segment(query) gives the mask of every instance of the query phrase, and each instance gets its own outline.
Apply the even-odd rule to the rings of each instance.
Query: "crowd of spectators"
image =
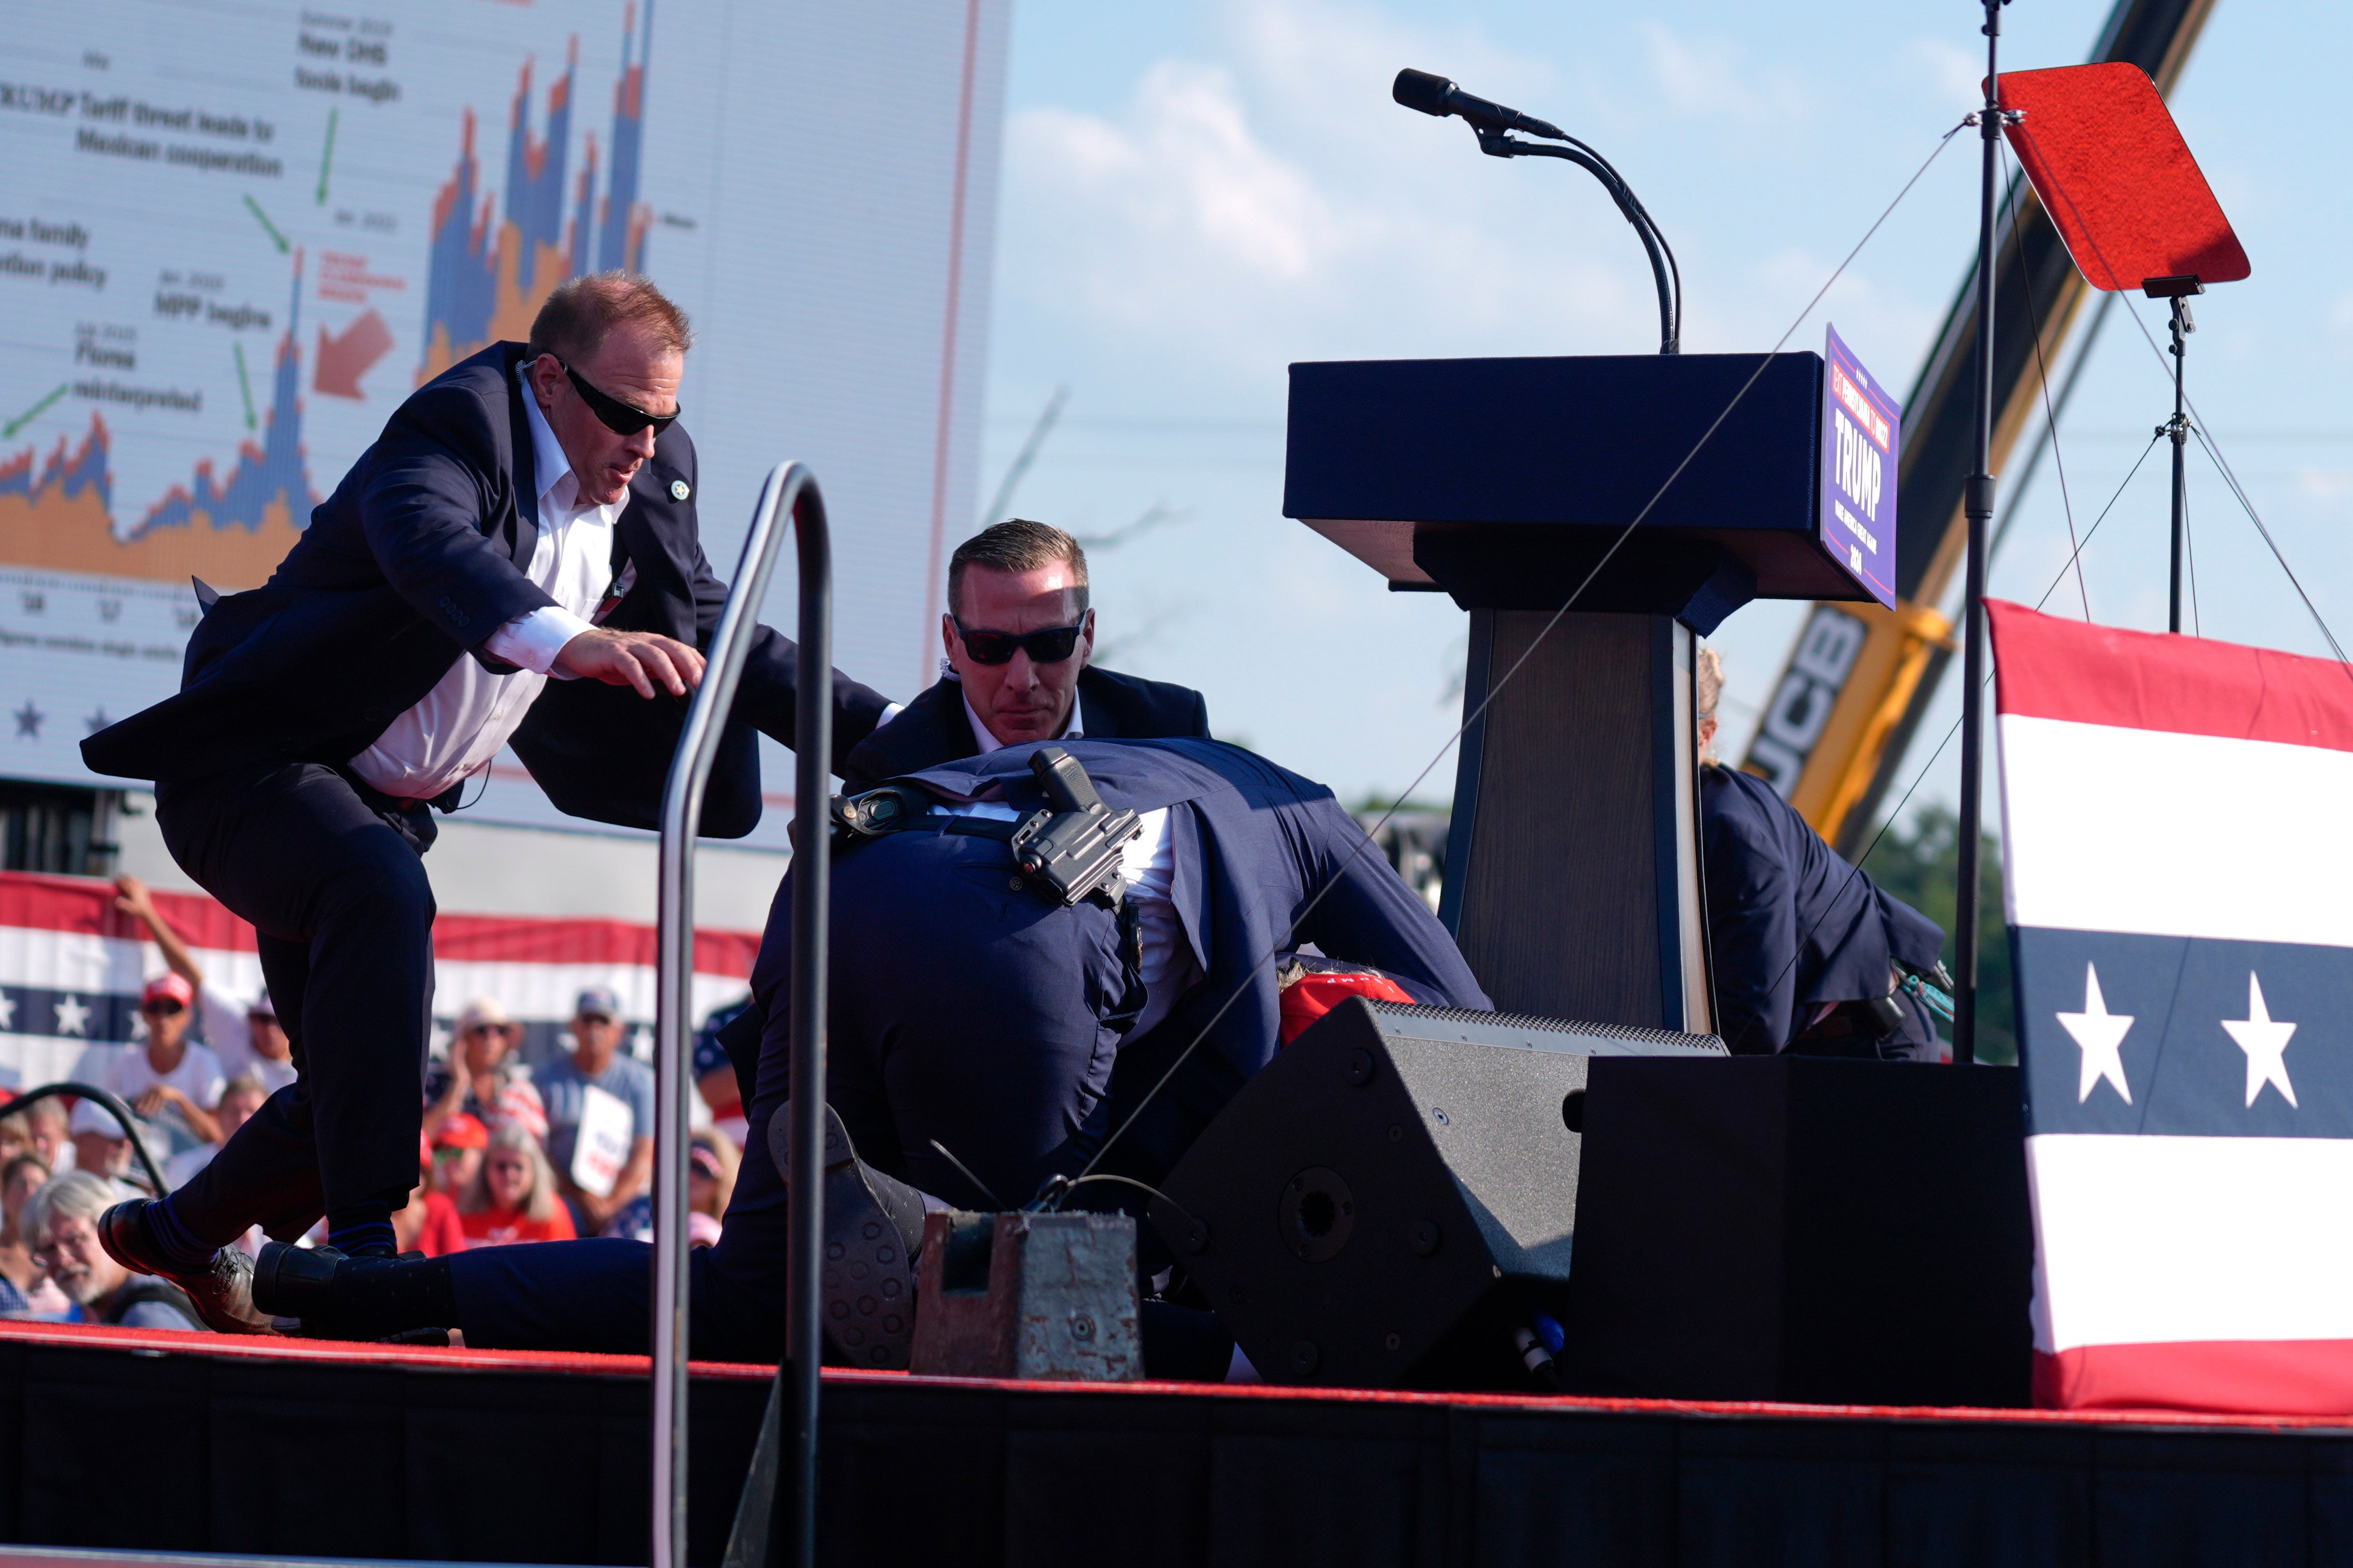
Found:
[[[298,1068],[268,993],[242,1000],[212,989],[194,955],[136,878],[117,878],[117,908],[146,926],[167,965],[141,990],[139,1042],[110,1060],[98,1082],[132,1111],[127,1128],[100,1099],[47,1097],[12,1112],[0,1103],[0,1316],[180,1330],[201,1327],[185,1296],[167,1282],[124,1271],[99,1246],[95,1221],[112,1203],[186,1184],[272,1095],[296,1082]],[[566,1048],[533,1067],[524,1060],[525,1030],[497,1000],[480,997],[466,1004],[425,1080],[417,1184],[393,1220],[399,1248],[436,1257],[464,1248],[650,1232],[656,1080],[650,1064],[623,1049],[629,1028],[615,992],[598,985],[578,993]],[[740,1005],[714,1015],[698,1037],[693,1073],[713,1124],[696,1131],[690,1155],[691,1241],[714,1244],[735,1179],[744,1126],[733,1073],[715,1030]],[[241,1241],[250,1253],[264,1240],[257,1229]]]

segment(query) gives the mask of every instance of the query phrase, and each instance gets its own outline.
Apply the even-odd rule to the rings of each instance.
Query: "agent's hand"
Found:
[[[657,687],[673,696],[682,696],[701,684],[704,669],[704,658],[695,648],[660,635],[593,628],[574,637],[558,653],[554,667],[578,678],[632,687],[642,698],[654,698]]]

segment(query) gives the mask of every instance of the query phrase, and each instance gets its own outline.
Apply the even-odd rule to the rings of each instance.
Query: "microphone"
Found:
[[[1567,141],[1565,133],[1547,122],[1463,91],[1451,79],[1407,68],[1396,77],[1391,93],[1396,103],[1435,117],[1458,115],[1481,132],[1493,133],[1514,131],[1546,139]]]

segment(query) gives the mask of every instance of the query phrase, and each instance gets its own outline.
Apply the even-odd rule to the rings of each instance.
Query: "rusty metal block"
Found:
[[[1136,1279],[1135,1222],[1127,1215],[1078,1212],[980,1214],[946,1210],[927,1215],[912,1367],[919,1374],[1066,1381],[1135,1381],[1143,1376]]]

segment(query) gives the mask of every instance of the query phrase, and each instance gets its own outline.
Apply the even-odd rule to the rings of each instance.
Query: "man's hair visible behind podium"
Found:
[[[960,591],[966,566],[976,564],[1008,574],[1034,571],[1062,562],[1070,563],[1078,613],[1082,616],[1088,606],[1088,570],[1084,552],[1075,538],[1056,527],[1029,520],[1010,519],[993,524],[958,546],[952,554],[947,579],[948,606],[951,614],[960,614]]]
[[[571,366],[594,354],[606,337],[617,327],[631,323],[648,329],[659,345],[683,354],[692,346],[692,332],[685,314],[645,277],[626,271],[616,270],[574,277],[556,286],[541,308],[529,332],[528,355],[531,360],[550,353]]]

